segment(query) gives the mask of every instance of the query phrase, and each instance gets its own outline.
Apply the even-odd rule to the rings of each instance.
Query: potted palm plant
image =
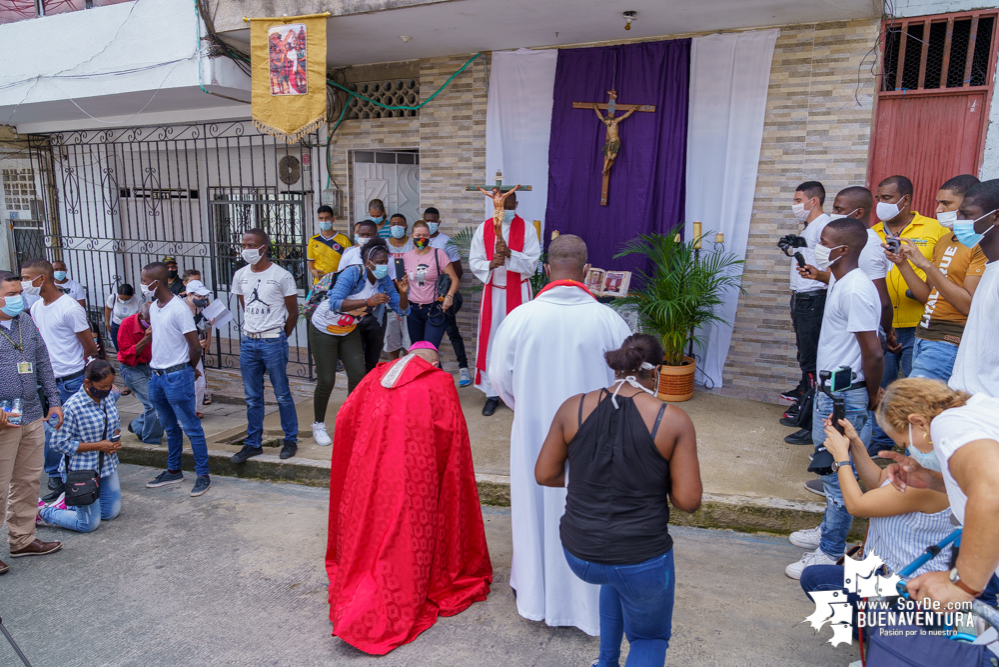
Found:
[[[616,307],[630,307],[637,311],[642,329],[658,337],[664,349],[664,357],[660,372],[659,397],[665,401],[687,401],[693,396],[696,361],[687,352],[694,346],[702,347],[706,340],[696,332],[711,323],[724,321],[715,313],[727,289],[736,288],[741,291],[741,269],[737,266],[745,263],[733,254],[719,251],[699,251],[700,241],[706,235],[686,241],[679,240],[681,226],[677,226],[666,234],[641,235],[626,244],[616,258],[635,254],[648,260],[649,271],[636,271],[637,283],[627,296],[617,301]]]

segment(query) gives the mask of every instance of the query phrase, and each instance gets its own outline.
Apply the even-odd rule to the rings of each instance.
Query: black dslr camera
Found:
[[[783,251],[786,256],[795,258],[800,268],[804,268],[805,264],[805,260],[800,252],[792,252],[793,249],[807,247],[807,241],[801,236],[793,234],[788,234],[779,239],[777,245]]]
[[[845,431],[838,421],[846,418],[845,400],[841,393],[852,386],[854,374],[851,368],[847,366],[841,366],[837,371],[819,371],[819,389],[833,400],[832,424],[841,434]],[[832,473],[833,456],[828,451],[824,445],[816,445],[813,457],[807,471],[820,475],[827,475]]]

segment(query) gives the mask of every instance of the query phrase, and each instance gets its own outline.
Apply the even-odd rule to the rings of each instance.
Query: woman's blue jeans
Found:
[[[57,509],[53,507],[45,507],[40,510],[39,514],[43,521],[71,530],[84,533],[92,532],[98,528],[102,520],[107,521],[117,517],[121,509],[121,489],[118,472],[116,471],[100,480],[100,494],[97,500],[90,505],[76,506],[66,510]]]
[[[597,667],[618,667],[622,636],[627,636],[630,646],[626,667],[660,667],[664,665],[671,632],[675,587],[673,551],[633,565],[607,565],[580,560],[563,548],[570,569],[584,582],[600,585],[600,652]]]

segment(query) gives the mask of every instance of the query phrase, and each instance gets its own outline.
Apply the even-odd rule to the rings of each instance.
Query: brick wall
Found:
[[[450,234],[483,220],[483,196],[464,192],[464,185],[485,179],[485,128],[489,56],[485,53],[467,68],[415,117],[345,121],[337,132],[332,143],[332,176],[345,191],[351,210],[353,206],[349,150],[384,150],[419,147],[420,152],[420,208],[437,207],[441,212],[441,232]],[[425,100],[467,61],[470,55],[420,60],[418,64],[421,98]],[[474,366],[475,332],[478,314],[477,296],[468,292],[473,282],[467,268],[462,284],[466,299],[458,320],[466,345],[470,366]],[[442,343],[443,366],[448,370],[456,370],[457,364],[449,343]],[[350,220],[356,220],[366,216],[366,211],[350,211]]]
[[[827,213],[837,191],[850,185],[864,185],[875,83],[870,73],[870,58],[861,71],[858,89],[858,67],[873,45],[878,33],[877,20],[864,19],[842,22],[782,27],[774,52],[754,206],[748,242],[743,286],[747,292],[740,300],[721,393],[773,401],[781,390],[796,385],[800,374],[795,358],[795,345],[788,312],[790,260],[775,246],[777,237],[800,229],[789,208],[795,187],[804,180],[820,180],[827,190],[826,209]]]

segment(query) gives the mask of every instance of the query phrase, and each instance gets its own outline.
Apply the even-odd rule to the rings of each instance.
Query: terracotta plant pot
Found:
[[[658,390],[658,396],[661,400],[673,402],[680,402],[688,400],[693,397],[696,362],[693,358],[684,357],[684,366],[668,366],[662,365],[658,367],[660,378]]]

